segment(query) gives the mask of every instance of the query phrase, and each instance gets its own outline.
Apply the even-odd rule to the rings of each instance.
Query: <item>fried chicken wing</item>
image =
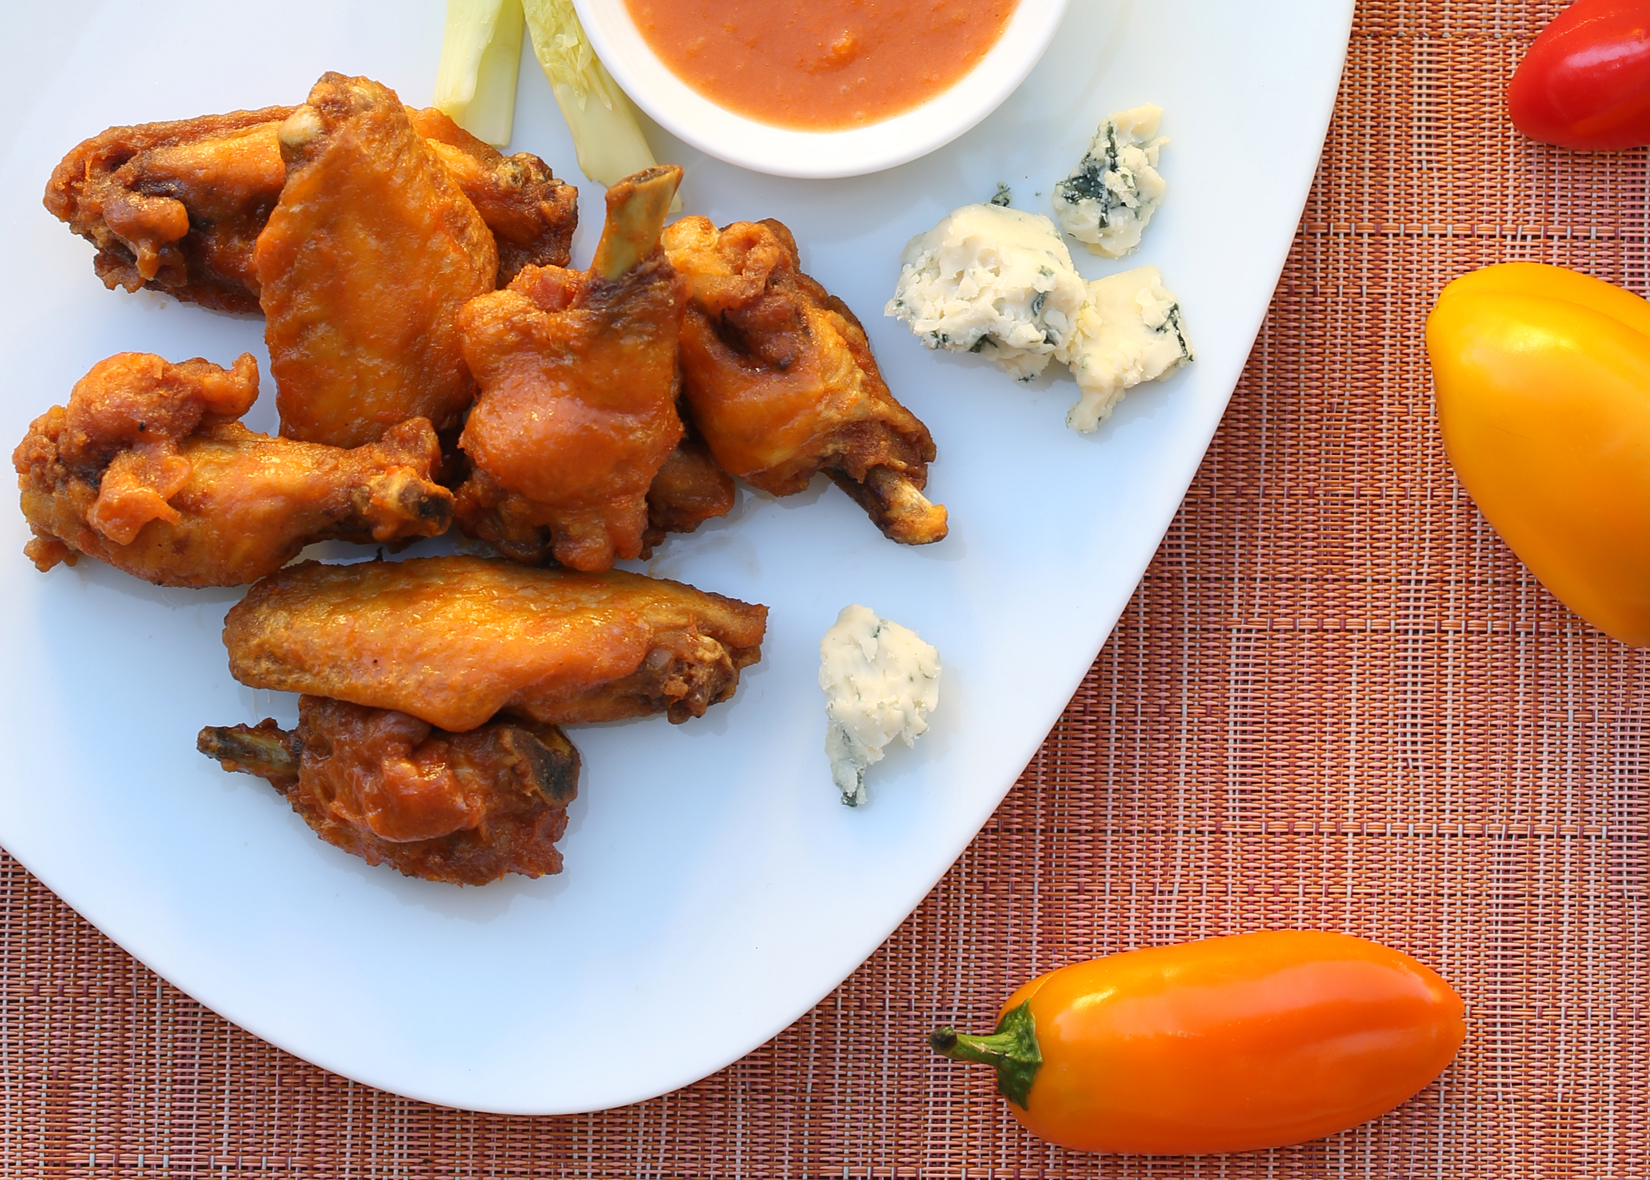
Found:
[[[174,365],[150,354],[124,353],[101,362],[75,385],[67,407],[54,407],[35,421],[14,453],[23,511],[35,536],[24,550],[42,571],[85,554],[156,584],[194,587],[243,584],[278,569],[312,541],[334,538],[382,543],[441,533],[451,520],[452,494],[429,479],[440,452],[430,423],[420,418],[400,425],[375,444],[347,450],[258,435],[236,421],[256,400],[259,378],[253,356],[243,355],[228,371],[200,358]]]
[[[734,480],[718,466],[706,446],[690,430],[667,458],[649,486],[646,496],[648,516],[640,557],[647,560],[670,533],[693,533],[703,522],[728,515],[736,500]],[[439,478],[444,485],[462,487],[474,471],[474,465],[444,437]],[[528,534],[535,554],[543,553],[537,542],[543,535],[535,530]]]
[[[73,148],[53,171],[45,195],[45,208],[98,248],[93,268],[109,289],[120,286],[131,292],[147,286],[217,310],[257,312],[257,281],[251,264],[254,243],[278,197],[285,173],[274,131],[292,108],[273,107],[172,122],[111,128]]]
[[[776,496],[798,493],[821,470],[859,502],[886,536],[907,544],[931,543],[947,535],[946,512],[921,494],[936,450],[926,427],[893,397],[876,366],[864,329],[848,307],[800,269],[796,242],[779,221],[736,222],[718,231],[706,217],[685,217],[665,229],[662,242],[673,266],[687,278],[691,292],[680,341],[683,397],[691,418],[723,469]]]
[[[701,439],[690,433],[672,451],[654,478],[647,492],[648,526],[644,534],[641,557],[647,558],[669,533],[691,533],[707,520],[727,516],[735,501],[735,488],[731,477],[719,467]]]
[[[499,262],[495,286],[504,287],[527,265],[564,266],[570,262],[571,239],[577,224],[577,188],[556,178],[548,165],[538,156],[524,152],[507,157],[458,126],[450,117],[435,108],[406,108],[410,120],[434,156],[444,165],[491,230],[497,246]]]
[[[53,171],[44,196],[45,208],[98,248],[93,267],[108,288],[152,289],[214,309],[237,312],[259,312],[259,283],[253,264],[253,247],[279,197],[287,174],[277,131],[296,108],[283,106],[175,121],[110,128],[73,148]],[[567,265],[576,218],[576,188],[559,180],[541,158],[526,152],[507,157],[465,132],[439,111],[408,108],[408,116],[428,147],[475,206],[496,240],[499,263],[495,285],[504,286],[525,265]]]
[[[284,436],[339,446],[362,445],[408,417],[428,417],[438,431],[455,424],[473,398],[474,386],[460,352],[454,317],[466,301],[493,288],[498,259],[492,236],[469,201],[426,148],[392,90],[368,80],[327,73],[278,131],[287,180],[253,252]]]
[[[480,388],[459,443],[475,469],[458,491],[457,518],[464,531],[491,542],[513,560],[537,564],[550,556],[575,569],[595,571],[640,554],[648,521],[648,489],[684,433],[675,407],[678,388],[676,354],[686,287],[658,247],[659,232],[682,171],[669,165],[638,173],[607,190],[607,219],[591,271],[528,267],[505,290],[473,300],[459,315],[464,357]]]
[[[257,726],[209,727],[199,732],[198,749],[230,770],[264,776],[321,838],[375,865],[387,862],[408,877],[479,886],[513,872],[532,878],[561,871],[563,859],[554,844],[566,830],[566,808],[577,794],[579,754],[557,726],[519,720],[497,721],[465,733],[449,733],[402,713],[304,695],[300,700],[298,727],[284,732],[270,719]]]
[[[593,575],[558,569],[542,570],[465,555],[346,565],[300,563],[260,580],[226,618],[224,637],[233,676],[248,686],[308,693],[406,713],[456,733],[477,727],[501,711],[551,724],[614,720],[663,712],[678,723],[733,695],[740,670],[759,659],[767,608],[700,591],[688,585],[616,571]]]

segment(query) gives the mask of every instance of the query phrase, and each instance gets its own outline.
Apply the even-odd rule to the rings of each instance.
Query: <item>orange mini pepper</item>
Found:
[[[1500,535],[1543,584],[1579,615],[1612,636],[1634,645],[1650,645],[1650,303],[1614,285],[1561,268],[1530,263],[1491,265],[1446,286],[1427,322],[1427,340],[1445,449],[1463,485]]]
[[[1359,938],[1323,932],[1265,932],[1132,951],[1058,969],[1026,983],[1004,1003],[995,1033],[971,1037],[944,1026],[929,1037],[932,1047],[950,1058],[992,1064],[1013,1115],[1033,1134],[1077,1150],[1161,1154],[1196,1154],[1264,1149],[1315,1139],[1356,1126],[1397,1106],[1428,1084],[1447,1066],[1464,1039],[1463,1003],[1439,975],[1407,955]]]

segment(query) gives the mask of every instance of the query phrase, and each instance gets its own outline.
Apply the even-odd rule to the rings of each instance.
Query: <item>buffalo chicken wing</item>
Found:
[[[466,555],[344,565],[301,563],[260,580],[226,618],[224,634],[232,675],[246,685],[322,696],[405,713],[455,733],[475,728],[502,712],[545,723],[608,721],[663,712],[678,723],[733,695],[742,669],[759,659],[767,610],[677,583],[616,571],[599,574],[537,569]]]
[[[562,857],[554,845],[566,828],[566,807],[577,794],[578,752],[556,726],[518,720],[500,720],[464,733],[447,733],[406,714],[303,695],[296,729],[282,732],[272,719],[257,725],[202,729],[197,748],[230,770],[264,776],[321,838],[376,865],[386,861],[408,877],[479,886],[511,872],[534,877],[561,871]]]
[[[848,307],[800,269],[795,241],[779,221],[737,222],[718,231],[706,217],[686,217],[667,227],[662,238],[671,263],[689,281],[690,297],[679,344],[684,400],[691,418],[723,469],[778,497],[798,493],[822,470],[862,506],[887,537],[910,545],[941,540],[947,533],[946,511],[921,494],[936,450],[927,428],[895,399],[880,375],[862,326]]]
[[[287,106],[109,129],[71,149],[54,170],[45,194],[45,208],[98,248],[93,267],[108,288],[152,289],[217,310],[259,312],[260,287],[253,263],[253,248],[280,196],[287,174],[277,133],[295,108]],[[496,284],[502,287],[526,264],[566,265],[576,220],[576,189],[557,179],[541,158],[524,152],[508,158],[462,130],[440,111],[408,109],[407,114],[431,154],[444,166],[490,228],[499,254]]]
[[[253,253],[284,436],[339,446],[360,446],[407,418],[427,417],[439,432],[455,425],[473,398],[474,386],[460,352],[455,317],[464,302],[493,288],[498,258],[492,237],[473,205],[426,147],[392,90],[368,80],[327,73],[278,131],[287,179]]]
[[[74,387],[67,407],[54,407],[35,421],[14,454],[24,513],[34,534],[25,551],[42,571],[85,554],[156,584],[193,587],[244,584],[278,569],[311,542],[332,538],[384,543],[438,534],[451,522],[452,494],[429,479],[440,453],[434,432],[422,418],[401,424],[375,444],[347,450],[260,435],[235,421],[254,403],[259,383],[255,360],[244,354],[228,371],[199,358],[174,365],[150,354],[125,353],[99,363]]]
[[[572,238],[577,222],[577,188],[556,178],[543,159],[526,152],[507,157],[461,128],[441,110],[407,107],[407,115],[433,155],[445,167],[492,231],[499,258],[496,286],[505,287],[525,265],[568,265]]]
[[[694,435],[688,433],[669,455],[653,480],[647,492],[648,520],[641,557],[647,558],[669,533],[691,533],[707,520],[727,516],[737,496],[730,476],[718,466],[703,442]]]
[[[474,470],[458,491],[457,519],[465,532],[490,542],[514,560],[538,564],[550,556],[570,567],[591,572],[640,555],[649,522],[648,489],[684,434],[675,406],[678,387],[676,356],[685,296],[684,284],[658,247],[660,229],[682,172],[672,165],[642,172],[609,188],[607,219],[591,271],[528,267],[505,290],[474,299],[459,314],[464,356],[480,388],[459,442]]]

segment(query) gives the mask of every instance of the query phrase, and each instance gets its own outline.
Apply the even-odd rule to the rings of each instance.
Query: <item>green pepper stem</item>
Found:
[[[934,1050],[953,1060],[992,1065],[997,1073],[997,1087],[999,1094],[1026,1110],[1030,1089],[1042,1062],[1030,1001],[1026,1001],[1003,1015],[993,1033],[985,1035],[962,1034],[950,1025],[940,1027],[929,1035],[929,1044]]]

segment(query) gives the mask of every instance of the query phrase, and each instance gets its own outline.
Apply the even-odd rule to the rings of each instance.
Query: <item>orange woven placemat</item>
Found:
[[[374,1092],[305,1065],[219,1020],[125,956],[7,858],[0,869],[0,1176],[256,1177],[776,1176],[1650,1177],[1650,1036],[1646,1032],[1646,656],[1603,638],[1552,601],[1499,542],[1455,482],[1441,452],[1421,344],[1422,320],[1442,283],[1476,264],[1513,257],[1553,260],[1650,291],[1650,188],[1645,151],[1587,158],[1523,143],[1500,117],[1500,92],[1531,37],[1563,4],[1481,0],[1374,0],[1361,6],[1327,152],[1276,300],[1223,426],[1141,589],[1071,705],[996,816],[924,904],[847,983],[779,1038],[721,1074],[652,1103],[582,1118],[516,1119],[448,1111]],[[934,1060],[922,1036],[938,1020],[984,1025],[1011,986],[1034,972],[1100,952],[1225,932],[1288,926],[1340,928],[1408,950],[1439,969],[1469,1001],[1467,1047],[1441,1080],[1395,1114],[1334,1139],[1274,1153],[1203,1161],[1100,1159],[1067,1154],[1026,1137],[1006,1116],[986,1073]]]

